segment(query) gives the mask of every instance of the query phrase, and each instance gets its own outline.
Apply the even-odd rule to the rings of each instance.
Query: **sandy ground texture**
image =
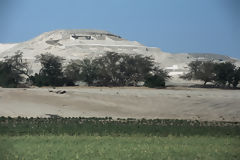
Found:
[[[0,88],[0,116],[10,116],[15,117],[19,116],[28,117],[47,117],[51,114],[66,117],[107,117],[105,116],[116,118],[150,118],[173,119],[185,119],[227,121],[240,121],[240,90],[203,89],[189,88],[176,88],[160,89],[138,88],[124,88],[86,87],[67,87],[65,88],[58,88],[54,89],[50,88],[38,88],[14,89]],[[67,92],[63,94],[58,94],[57,91],[63,91],[63,90]]]

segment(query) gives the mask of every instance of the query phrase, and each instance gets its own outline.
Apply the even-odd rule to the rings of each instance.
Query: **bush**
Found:
[[[165,87],[165,80],[162,76],[154,75],[153,76],[149,76],[146,80],[144,84],[146,86],[152,88],[158,88]]]

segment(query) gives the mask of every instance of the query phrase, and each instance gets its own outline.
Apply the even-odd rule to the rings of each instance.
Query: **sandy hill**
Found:
[[[163,52],[158,48],[145,46],[135,41],[129,41],[119,36],[105,31],[95,30],[57,30],[55,31],[47,32],[40,35],[35,38],[28,41],[19,43],[11,44],[0,44],[0,59],[6,56],[10,56],[19,50],[23,52],[25,57],[31,64],[34,72],[38,72],[40,65],[34,62],[35,56],[40,54],[49,52],[56,55],[64,57],[67,61],[73,59],[81,59],[85,57],[92,57],[101,55],[108,51],[112,51],[120,53],[135,54],[142,54],[148,56],[153,56],[158,63],[163,67],[169,71],[171,76],[176,76],[183,73],[187,71],[187,64],[192,61],[198,59],[205,60],[228,61],[232,61],[240,64],[238,60],[225,56],[214,54],[196,54],[188,53],[172,54]]]

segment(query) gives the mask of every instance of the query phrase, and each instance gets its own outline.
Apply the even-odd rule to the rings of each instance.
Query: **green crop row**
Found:
[[[0,135],[66,135],[94,135],[105,136],[110,135],[115,136],[126,135],[130,136],[133,135],[156,136],[167,136],[171,135],[176,136],[192,136],[196,135],[223,136],[240,136],[240,122],[218,122],[212,121],[212,122],[192,120],[182,120],[160,119],[135,119],[131,118],[127,119],[112,119],[111,117],[101,118],[94,118],[96,117],[86,118],[81,117],[75,118],[67,118],[59,117],[55,116],[50,118],[29,118],[19,117],[15,118],[7,117],[0,117]]]

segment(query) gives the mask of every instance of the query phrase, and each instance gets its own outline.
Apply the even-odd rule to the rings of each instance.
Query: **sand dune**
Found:
[[[67,117],[76,117],[80,116],[89,117],[104,117],[109,116],[115,118],[158,118],[181,119],[214,120],[218,121],[222,120],[227,121],[240,121],[240,90],[201,89],[176,88],[160,89],[138,88],[108,88],[102,87],[98,88],[94,87],[68,87],[66,88],[58,88],[54,89],[50,88],[9,89],[0,88],[0,116],[10,116],[15,117],[19,116],[30,117],[48,117],[48,114],[52,114]],[[59,90],[65,90],[66,94],[60,94],[54,93]]]

